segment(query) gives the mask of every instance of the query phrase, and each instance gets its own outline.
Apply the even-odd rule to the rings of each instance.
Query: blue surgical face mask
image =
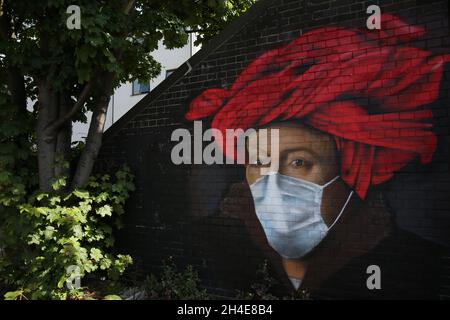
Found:
[[[338,176],[322,186],[305,180],[283,175],[276,172],[271,172],[256,180],[250,187],[254,201],[257,216],[263,228],[269,244],[283,257],[289,259],[294,259],[303,257],[310,252],[325,238],[329,231],[338,220],[344,211],[353,193],[351,192],[337,217],[329,228],[325,223],[321,214],[323,190],[339,178]]]

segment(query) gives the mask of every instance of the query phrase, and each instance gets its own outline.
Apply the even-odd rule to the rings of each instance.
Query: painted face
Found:
[[[279,173],[284,175],[309,181],[319,185],[323,185],[340,174],[339,154],[333,137],[317,130],[300,124],[296,122],[284,122],[272,124],[266,129],[279,129],[279,152],[278,156],[279,164]],[[349,189],[341,179],[339,179],[324,190],[321,211],[322,217],[327,225],[330,226],[336,218],[349,193]],[[249,185],[256,181],[261,175],[261,163],[267,163],[267,160],[263,161],[259,159],[246,167],[246,178]],[[263,150],[263,154],[266,154],[270,158],[278,155],[272,155],[270,150],[271,142],[269,141],[268,146],[268,150]],[[249,153],[257,151],[249,149]],[[254,147],[249,145],[248,148]],[[269,132],[268,137],[271,136]]]

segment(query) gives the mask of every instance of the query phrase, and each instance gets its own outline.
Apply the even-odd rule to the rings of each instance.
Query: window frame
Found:
[[[166,79],[178,69],[175,68],[173,69],[167,69],[166,72],[165,79]],[[167,74],[170,73],[169,75]]]
[[[139,80],[135,80],[133,81],[132,82],[132,91],[131,96],[134,96],[146,94],[150,92],[151,90],[150,82],[148,82],[148,91],[141,91],[141,85],[146,85],[146,83],[140,83]],[[135,91],[137,85],[139,85],[139,90],[137,91]]]

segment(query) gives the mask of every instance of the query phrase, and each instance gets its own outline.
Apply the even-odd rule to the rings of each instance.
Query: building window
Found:
[[[165,76],[166,80],[176,69],[169,69],[171,70],[166,70],[166,78]]]
[[[137,95],[147,93],[150,91],[150,83],[142,83],[137,80],[134,80],[132,84],[132,95]]]

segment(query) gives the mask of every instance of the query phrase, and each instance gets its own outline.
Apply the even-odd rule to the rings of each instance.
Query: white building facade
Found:
[[[149,92],[157,86],[169,75],[197,52],[201,48],[194,45],[195,38],[195,34],[190,34],[188,43],[183,47],[170,50],[166,49],[161,40],[157,48],[152,54],[153,58],[161,64],[161,73],[149,83],[127,82],[122,84],[115,91],[111,98],[109,106],[104,130],[108,129],[112,124],[122,117],[125,113],[145,96]],[[75,122],[73,125],[72,141],[84,141],[88,133],[91,115],[91,113],[87,113],[88,123]]]

